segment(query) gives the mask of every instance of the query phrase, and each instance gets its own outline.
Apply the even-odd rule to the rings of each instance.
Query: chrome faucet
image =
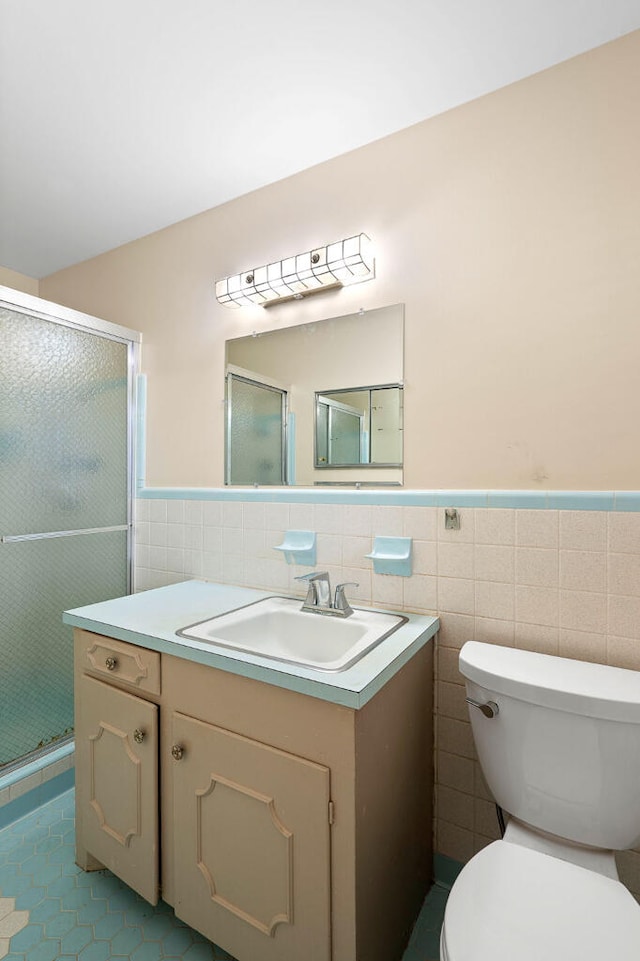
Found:
[[[296,580],[303,580],[308,582],[308,591],[302,609],[314,612],[319,612],[331,609],[331,589],[329,572],[312,572],[308,574],[297,576]]]
[[[337,585],[334,597],[332,601],[330,577],[328,572],[314,572],[296,577],[295,580],[308,581],[308,588],[307,595],[301,609],[308,612],[341,617],[347,617],[354,613],[346,597],[343,589],[348,586],[358,586],[357,582],[348,582]]]

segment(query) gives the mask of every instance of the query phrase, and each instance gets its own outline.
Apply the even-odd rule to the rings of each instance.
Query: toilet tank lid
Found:
[[[465,678],[494,693],[508,695],[524,701],[559,710],[591,717],[640,724],[640,672],[631,670],[520,650],[471,640],[465,644],[460,652],[459,669]]]

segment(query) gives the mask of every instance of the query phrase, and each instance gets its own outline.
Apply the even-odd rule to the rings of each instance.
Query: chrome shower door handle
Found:
[[[489,701],[482,703],[470,697],[466,697],[466,702],[470,705],[480,710],[484,716],[490,719],[499,715],[499,705],[494,701]]]

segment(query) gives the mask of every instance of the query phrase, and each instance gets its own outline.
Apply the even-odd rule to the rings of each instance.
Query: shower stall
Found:
[[[73,666],[71,628],[62,623],[63,610],[129,593],[131,586],[131,559],[134,383],[139,337],[138,333],[0,286],[0,774],[34,758],[34,754],[73,735]]]

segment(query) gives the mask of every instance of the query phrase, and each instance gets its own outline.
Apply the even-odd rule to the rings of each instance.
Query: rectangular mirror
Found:
[[[402,484],[404,309],[401,304],[255,334],[226,341],[226,484],[246,486],[361,484]]]

